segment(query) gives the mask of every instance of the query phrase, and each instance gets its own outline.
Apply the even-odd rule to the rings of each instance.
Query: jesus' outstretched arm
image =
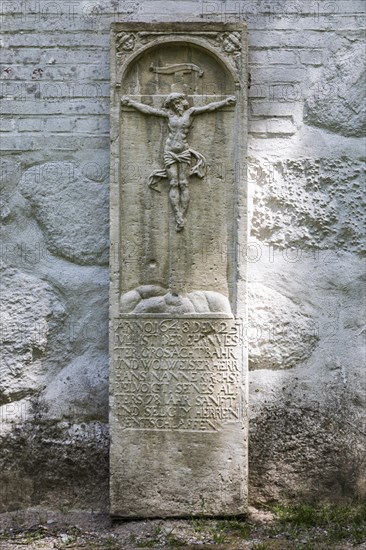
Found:
[[[164,117],[168,117],[169,115],[166,109],[157,109],[148,105],[136,101],[127,96],[123,96],[121,100],[122,105],[130,106],[141,112],[145,114]]]
[[[206,105],[198,107],[192,107],[190,110],[194,115],[213,111],[227,105],[233,105],[237,102],[235,96],[229,96],[229,97],[221,101],[215,102],[210,103]]]

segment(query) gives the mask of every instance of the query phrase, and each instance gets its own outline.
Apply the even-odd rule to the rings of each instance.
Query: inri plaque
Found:
[[[244,24],[158,23],[116,23],[112,27],[111,192],[110,400],[111,448],[111,515],[124,518],[243,514],[247,506],[247,438],[246,280],[245,247],[247,239],[246,142],[246,36]]]

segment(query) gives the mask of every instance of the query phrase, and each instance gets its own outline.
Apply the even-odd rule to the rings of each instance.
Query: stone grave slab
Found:
[[[247,191],[246,182],[247,45],[245,24],[171,23],[115,23],[111,35],[111,227],[110,356],[111,495],[111,515],[122,518],[143,517],[221,516],[245,513],[247,506],[247,397],[246,296]]]

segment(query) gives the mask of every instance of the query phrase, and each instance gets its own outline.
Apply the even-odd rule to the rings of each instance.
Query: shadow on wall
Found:
[[[357,426],[352,426],[345,418],[353,418],[348,404],[353,397],[346,392],[336,400],[329,401],[313,409],[308,406],[294,406],[283,396],[282,406],[277,403],[261,406],[260,414],[250,422],[250,436],[249,481],[254,506],[276,501],[301,500],[314,503],[319,502],[355,501],[366,497],[365,456],[365,449],[362,444]]]
[[[57,422],[46,419],[47,406],[37,398],[32,400],[30,414],[23,424],[0,438],[1,447],[7,451],[1,455],[0,468],[0,485],[1,489],[0,512],[19,510],[40,505],[49,509],[64,511],[77,509],[106,512],[109,507],[109,441],[108,426],[97,421],[78,425],[70,421]]]

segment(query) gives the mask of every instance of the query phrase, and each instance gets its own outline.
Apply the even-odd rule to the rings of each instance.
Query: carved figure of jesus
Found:
[[[185,224],[185,214],[187,210],[190,198],[189,193],[189,178],[193,173],[203,178],[205,166],[205,160],[203,156],[189,147],[187,137],[195,115],[214,111],[224,106],[235,104],[236,100],[235,96],[230,96],[221,101],[215,102],[199,107],[190,107],[185,94],[181,93],[172,93],[166,97],[162,108],[158,109],[136,101],[126,96],[121,99],[122,105],[128,105],[145,114],[167,118],[169,131],[164,150],[164,170],[157,170],[149,177],[149,186],[154,189],[160,178],[167,177],[169,182],[169,198],[175,217],[176,231],[182,231]],[[191,160],[193,156],[196,160],[196,164],[191,168]]]

